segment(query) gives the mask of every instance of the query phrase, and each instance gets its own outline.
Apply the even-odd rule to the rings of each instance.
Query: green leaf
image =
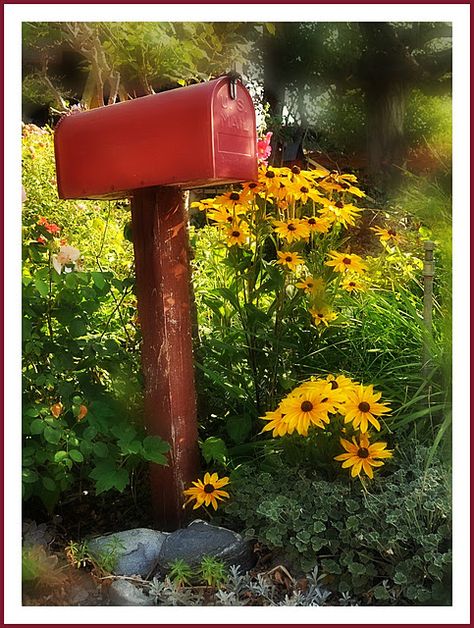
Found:
[[[35,419],[31,422],[30,427],[30,433],[33,435],[41,434],[43,432],[45,425],[44,421],[41,419]]]
[[[229,417],[226,422],[226,430],[229,436],[236,445],[245,442],[251,431],[252,423],[251,417],[245,413],[241,415]]]
[[[164,454],[168,452],[170,448],[169,444],[157,436],[147,436],[143,442],[143,457],[148,461],[164,465],[168,465],[168,461]]]
[[[48,295],[49,293],[49,284],[44,280],[37,276],[35,276],[34,279],[34,284],[40,295],[44,297]]]
[[[126,469],[116,467],[113,461],[107,460],[100,462],[89,474],[91,478],[95,480],[96,486],[96,495],[114,488],[121,492],[122,492],[129,482],[129,475]]]
[[[54,456],[54,460],[56,463],[60,463],[61,462],[68,457],[68,455],[66,451],[62,450],[57,452],[56,452]]]
[[[96,442],[98,443],[94,443],[93,448],[94,453],[96,457],[105,458],[108,454],[108,448],[106,444],[102,442]]]
[[[45,489],[49,491],[55,491],[56,489],[56,484],[52,478],[46,476],[42,478],[42,483]]]
[[[213,462],[218,462],[224,464],[226,463],[228,454],[226,445],[222,439],[215,437],[208,437],[201,445],[202,454],[207,464],[208,463]]]
[[[80,463],[84,461],[84,459],[83,454],[79,451],[74,449],[69,451],[69,457],[75,462]]]
[[[58,444],[61,438],[61,431],[52,427],[48,426],[46,426],[43,433],[44,437],[49,443],[54,444]]]
[[[80,318],[76,317],[71,322],[69,325],[69,330],[72,336],[73,337],[77,338],[85,335],[87,331],[87,327],[84,321]]]
[[[269,34],[273,35],[274,37],[276,34],[276,29],[274,24],[272,23],[264,23],[265,27]]]

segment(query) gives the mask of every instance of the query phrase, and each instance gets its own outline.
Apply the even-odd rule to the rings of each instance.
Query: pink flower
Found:
[[[264,138],[258,139],[257,144],[257,157],[260,162],[266,165],[272,150],[270,144],[273,133],[268,131]]]

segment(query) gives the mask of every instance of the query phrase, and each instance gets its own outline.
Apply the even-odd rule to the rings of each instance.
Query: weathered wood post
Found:
[[[145,411],[147,432],[167,440],[171,447],[168,468],[151,464],[152,499],[157,523],[164,530],[174,529],[183,522],[183,489],[198,473],[197,429],[190,308],[190,278],[188,260],[187,218],[184,211],[182,189],[255,180],[257,175],[255,110],[249,93],[237,79],[225,76],[207,83],[178,89],[65,117],[55,130],[55,148],[59,197],[70,199],[105,199],[132,198],[132,232],[135,256],[139,321],[143,336],[142,361],[145,383]]]
[[[424,255],[423,276],[424,280],[423,311],[423,317],[425,329],[425,334],[423,348],[423,374],[426,379],[429,374],[432,351],[432,322],[433,300],[434,257],[435,242],[430,241],[424,241]]]

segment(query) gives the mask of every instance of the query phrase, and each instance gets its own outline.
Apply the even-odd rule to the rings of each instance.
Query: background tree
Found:
[[[302,127],[318,126],[318,120],[334,99],[339,105],[348,99],[360,106],[366,133],[366,145],[369,173],[385,185],[395,182],[406,157],[407,145],[406,122],[408,101],[411,93],[416,89],[432,95],[449,94],[451,87],[451,25],[442,23],[300,23],[276,23],[274,35],[267,30],[262,41],[265,90],[265,99],[270,103],[270,115],[280,121],[285,108]]]

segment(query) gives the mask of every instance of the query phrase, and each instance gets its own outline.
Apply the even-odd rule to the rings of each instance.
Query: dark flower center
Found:
[[[209,494],[210,493],[214,492],[215,489],[213,485],[209,483],[204,486],[204,492]]]
[[[275,177],[275,173],[272,171],[267,171],[265,175],[268,178],[273,178]]]
[[[292,173],[297,175],[300,174],[301,170],[298,166],[296,166],[296,165],[292,167],[291,170]]]
[[[369,412],[370,408],[370,404],[368,402],[364,401],[363,400],[360,404],[359,402],[358,409],[362,412]]]
[[[314,283],[310,281],[307,281],[307,286],[308,288],[312,288],[314,287]]]
[[[304,412],[309,412],[313,409],[313,405],[310,401],[306,400],[302,402],[301,406],[301,410]]]
[[[257,183],[250,183],[248,187],[250,188],[248,189],[253,189],[257,187]]]
[[[342,209],[344,207],[344,203],[341,201],[339,201],[334,205],[338,208]]]
[[[281,181],[280,184],[280,189],[285,188],[286,187]]]
[[[333,390],[338,388],[339,387],[338,383],[334,380],[333,379],[330,383],[331,387],[332,390],[333,388]]]
[[[387,233],[391,236],[396,236],[396,234],[395,230],[390,229],[390,230],[387,231]]]
[[[296,226],[294,224],[290,223],[287,225],[287,229],[290,231],[294,231],[296,230]]]
[[[351,281],[350,283],[349,281],[349,285],[350,287],[354,287],[356,286],[355,282]]]
[[[242,234],[238,231],[232,231],[231,236],[236,238],[240,236]]]
[[[347,265],[350,265],[351,263],[351,259],[346,257],[344,258],[343,258],[342,262]]]
[[[305,187],[307,186],[302,186],[300,189],[300,191],[304,194],[308,193],[309,192],[309,188]]]
[[[233,217],[229,215],[226,219],[227,221],[228,222],[232,223],[234,221]]]
[[[310,218],[307,220],[308,224],[313,225],[317,223],[315,222],[317,222],[315,218],[313,217],[314,218]]]
[[[229,197],[231,199],[229,200],[238,201],[240,199],[240,195],[238,193],[234,192],[232,192]]]
[[[365,459],[366,458],[369,456],[369,452],[367,448],[359,448],[358,452],[357,453],[358,457],[361,458]]]
[[[317,316],[322,319],[323,317],[324,319],[324,314],[320,313],[318,313]]]
[[[290,262],[292,261],[292,257],[291,256],[287,256],[285,259],[286,262]]]

